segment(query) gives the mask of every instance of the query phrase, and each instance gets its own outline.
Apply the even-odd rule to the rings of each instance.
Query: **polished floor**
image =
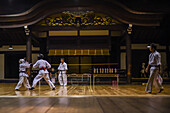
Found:
[[[4,98],[0,97],[0,112],[3,113],[169,113],[170,109],[169,105],[170,103],[170,97],[98,97],[92,96],[94,97],[19,97],[15,98],[11,97]]]
[[[88,85],[69,85],[66,87],[61,87],[57,85],[55,91],[50,90],[49,85],[43,85],[37,86],[35,90],[33,91],[26,90],[23,86],[19,92],[14,90],[16,84],[6,83],[0,83],[0,113],[57,113],[170,113],[170,85],[164,85],[165,91],[159,94],[154,88],[153,94],[145,94],[144,90],[146,86],[138,85],[121,85],[117,86],[105,85],[97,85],[93,87]]]
[[[66,87],[61,87],[58,85],[56,86],[56,90],[54,91],[51,90],[48,85],[38,85],[34,91],[32,91],[26,90],[23,86],[20,90],[22,91],[15,91],[15,88],[16,84],[10,83],[0,83],[0,95],[1,97],[6,96],[42,96],[40,97],[49,96],[47,97],[56,96],[170,96],[170,85],[164,85],[165,90],[161,93],[157,93],[157,92],[154,88],[153,90],[153,94],[145,94],[145,86],[139,85],[118,85],[120,86],[114,85],[115,86],[109,85],[95,85],[94,87],[87,85],[69,85]]]

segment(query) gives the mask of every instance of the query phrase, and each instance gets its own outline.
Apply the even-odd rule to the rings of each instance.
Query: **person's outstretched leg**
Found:
[[[15,90],[19,90],[20,86],[21,87],[24,80],[24,78],[25,77],[21,76],[17,85],[15,89]]]
[[[150,72],[150,76],[147,84],[146,87],[145,91],[147,91],[149,93],[153,92],[152,91],[152,87],[155,74],[156,70],[151,70]]]
[[[32,88],[33,90],[36,86],[38,81],[40,81],[42,79],[43,75],[38,74],[34,79],[33,81]]]
[[[54,90],[55,88],[54,84],[51,82],[48,74],[45,74],[44,78],[48,84],[49,84],[50,88]]]
[[[162,79],[158,72],[158,69],[155,74],[154,83],[155,81],[155,88],[160,91],[157,93],[161,93],[163,90],[164,89],[160,80],[161,79]]]
[[[31,87],[27,78],[28,77],[24,77],[24,82],[23,82],[25,87],[28,89],[32,88]]]

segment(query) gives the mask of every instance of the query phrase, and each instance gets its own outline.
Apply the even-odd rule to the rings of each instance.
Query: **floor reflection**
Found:
[[[67,94],[67,86],[60,86],[59,88],[58,95],[61,96],[66,96]]]
[[[9,88],[8,87],[7,88],[8,84],[0,84],[0,96],[42,96],[44,97],[49,96],[53,97],[54,96],[91,96],[170,96],[170,85],[164,85],[165,89],[166,90],[161,93],[157,93],[157,91],[153,89],[153,93],[149,95],[145,94],[145,86],[137,85],[119,85],[118,87],[114,87],[110,85],[96,85],[94,89],[91,89],[89,85],[68,85],[67,87],[61,86],[56,86],[56,90],[51,90],[48,85],[41,85],[40,87],[36,87],[36,89],[32,91],[27,90],[23,87],[19,90],[21,91],[15,91],[15,89],[14,89],[16,84],[11,84]]]

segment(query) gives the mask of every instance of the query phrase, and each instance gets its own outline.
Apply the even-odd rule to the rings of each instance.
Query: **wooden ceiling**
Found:
[[[153,42],[157,43],[164,44],[170,43],[170,40],[168,39],[170,30],[169,25],[170,18],[169,13],[169,5],[165,3],[159,2],[143,0],[138,1],[134,0],[129,0],[129,2],[122,0],[116,1],[118,0],[82,0],[78,1],[72,0],[63,0],[65,1],[57,0],[22,0],[22,2],[19,0],[12,1],[10,2],[6,0],[2,0],[0,3],[0,46],[5,45],[13,44],[14,45],[26,45],[26,38],[23,27],[25,25],[30,25],[31,32],[46,32],[50,30],[108,30],[117,30],[121,31],[126,30],[129,23],[133,24],[132,43],[148,43]],[[40,26],[36,26],[35,24],[50,15],[60,13],[64,11],[69,11],[67,10],[78,11],[82,11],[93,10],[93,11],[106,14],[120,21],[122,25],[106,26],[93,26],[75,27],[69,26],[65,27],[65,26],[56,27],[46,26],[42,27]],[[32,33],[33,41],[33,45],[38,47],[40,38],[33,34]],[[122,45],[125,42],[121,36],[122,40]]]
[[[50,16],[48,15],[56,14],[67,11],[92,11],[96,13],[102,13],[108,15],[113,18],[114,18],[122,23],[127,24],[131,24],[141,26],[158,26],[160,25],[160,21],[163,19],[164,15],[163,13],[157,12],[145,12],[132,10],[127,7],[124,5],[114,0],[81,0],[77,1],[73,0],[62,0],[64,1],[58,0],[45,0],[39,2],[26,11],[21,13],[5,14],[0,15],[0,28],[11,28],[22,27],[25,25],[31,25],[35,24],[46,17]],[[19,5],[15,4],[15,8]],[[0,12],[4,12],[1,8]]]

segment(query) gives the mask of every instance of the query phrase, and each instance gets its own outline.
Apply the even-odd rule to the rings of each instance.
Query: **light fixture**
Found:
[[[134,25],[130,24],[129,23],[129,27],[132,27]]]
[[[147,48],[151,48],[151,46],[147,46]]]
[[[29,35],[30,31],[28,28],[28,26],[24,26],[25,31],[26,35]]]
[[[25,29],[29,28],[27,27],[29,26],[24,26]]]
[[[13,50],[12,44],[11,46],[10,44],[8,49],[10,50]]]
[[[76,17],[76,27],[80,27],[81,23],[81,18],[80,17]]]
[[[132,33],[132,26],[134,25],[130,24],[129,25],[127,31],[130,36]]]

